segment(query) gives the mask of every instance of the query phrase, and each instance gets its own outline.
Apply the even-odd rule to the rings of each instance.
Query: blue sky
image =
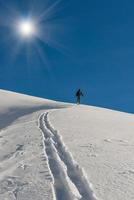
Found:
[[[33,0],[25,0],[21,1],[9,0],[0,0],[0,50],[0,88],[42,97],[61,101],[74,102],[75,100],[74,94],[77,88],[81,88],[84,94],[82,102],[86,104],[94,105],[134,113],[134,1],[130,0],[114,0],[110,1],[104,0],[101,1],[97,0],[92,1],[88,0],[61,0],[51,11],[47,19],[42,19],[41,26],[43,35],[47,34],[47,38],[51,39],[47,43],[45,38],[33,38],[29,41],[23,41],[18,51],[17,44],[18,37],[14,34],[15,30],[12,28],[13,22],[18,16],[27,17],[32,10],[32,14],[37,17],[54,3],[54,0]]]

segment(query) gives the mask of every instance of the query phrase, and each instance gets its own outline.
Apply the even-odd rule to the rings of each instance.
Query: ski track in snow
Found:
[[[92,185],[88,182],[87,178],[83,170],[74,160],[71,154],[66,147],[63,142],[61,137],[58,132],[52,126],[49,121],[48,116],[48,112],[43,114],[42,114],[39,119],[39,128],[41,129],[43,136],[43,142],[46,156],[47,156],[49,168],[51,173],[55,195],[56,200],[95,200],[97,199],[91,189]]]

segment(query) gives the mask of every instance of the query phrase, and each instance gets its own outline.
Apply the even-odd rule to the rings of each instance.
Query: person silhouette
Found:
[[[80,104],[81,96],[83,96],[83,94],[81,90],[79,88],[77,92],[76,91],[77,104]]]

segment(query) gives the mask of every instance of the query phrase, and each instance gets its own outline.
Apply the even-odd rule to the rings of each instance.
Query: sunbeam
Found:
[[[64,32],[62,31],[63,27],[62,28],[63,24],[57,23],[57,20],[55,22],[55,14],[57,19],[57,15],[56,15],[61,8],[62,7],[60,4],[62,0],[57,0],[52,4],[43,8],[39,9],[37,5],[37,9],[36,7],[36,1],[34,6],[32,3],[29,7],[31,7],[31,11],[30,8],[25,12],[28,14],[21,13],[19,9],[17,11],[17,8],[11,9],[6,6],[8,11],[8,15],[5,17],[0,14],[0,26],[5,26],[6,29],[8,29],[8,33],[7,38],[11,38],[7,40],[7,44],[14,43],[13,46],[14,47],[11,53],[13,58],[15,58],[12,60],[15,60],[21,51],[25,45],[27,46],[26,42],[27,44],[33,48],[37,48],[36,50],[38,58],[42,58],[42,62],[46,64],[47,63],[48,65],[47,57],[44,48],[40,47],[40,43],[42,45],[46,45],[50,48],[52,48],[61,53],[65,54],[66,50],[66,49],[63,44],[59,40],[60,37],[57,37],[57,33]],[[30,54],[26,56],[30,59]],[[26,55],[27,51],[25,51]]]

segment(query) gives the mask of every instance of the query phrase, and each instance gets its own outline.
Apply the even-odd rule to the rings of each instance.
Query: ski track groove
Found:
[[[97,200],[94,193],[92,192],[91,185],[88,181],[84,171],[83,170],[73,159],[72,155],[71,154],[63,143],[62,138],[58,133],[58,131],[53,128],[49,121],[48,116],[48,112],[47,112],[43,114],[42,114],[39,119],[39,128],[41,129],[43,136],[43,141],[46,154],[48,160],[48,164],[50,169],[53,180],[54,192],[55,192],[56,200]]]

